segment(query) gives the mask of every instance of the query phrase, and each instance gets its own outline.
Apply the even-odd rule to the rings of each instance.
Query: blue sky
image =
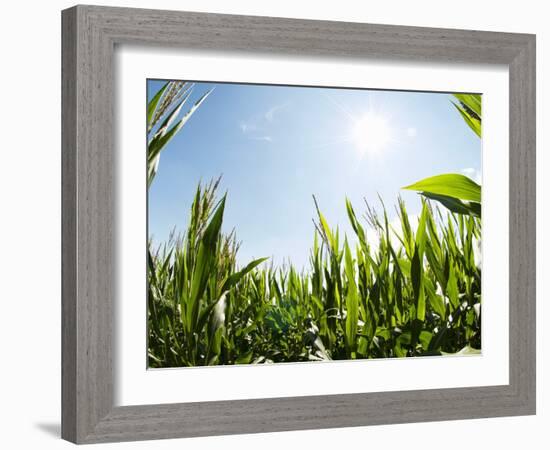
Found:
[[[401,194],[411,215],[419,212],[420,202],[417,193],[400,190],[403,186],[435,174],[454,172],[478,178],[481,170],[481,143],[452,106],[449,94],[255,85],[196,83],[193,96],[197,98],[211,87],[215,89],[163,152],[157,174],[149,191],[149,234],[156,244],[166,240],[173,227],[183,232],[188,224],[190,206],[199,180],[208,181],[223,174],[220,193],[228,192],[223,229],[228,231],[235,227],[241,246],[238,259],[241,265],[254,258],[269,256],[278,264],[289,259],[298,267],[307,267],[310,249],[313,241],[315,211],[312,194],[316,196],[322,211],[329,223],[351,237],[345,206],[345,196],[351,200],[358,215],[364,212],[364,197],[372,205],[379,206],[378,193],[388,208],[391,221],[395,216],[394,205]],[[148,81],[149,99],[164,82]]]

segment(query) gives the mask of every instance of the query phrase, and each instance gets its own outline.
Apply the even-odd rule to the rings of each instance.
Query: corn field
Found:
[[[389,224],[385,207],[380,214],[366,203],[365,214],[360,219],[349,201],[344,204],[357,242],[354,247],[328,224],[318,206],[308,269],[298,272],[292,265],[274,267],[265,259],[254,260],[242,268],[237,266],[236,257],[239,247],[234,233],[227,235],[221,233],[226,196],[216,199],[218,180],[204,187],[198,186],[190,215],[190,224],[185,234],[156,249],[149,247],[148,264],[149,291],[148,295],[149,367],[168,367],[400,357],[436,355],[461,352],[474,352],[481,347],[481,272],[477,255],[481,221],[477,217],[449,213],[441,214],[439,208],[424,200],[417,227],[413,229],[403,201],[398,202],[399,230]],[[376,246],[372,245],[367,233],[375,234]]]
[[[309,266],[299,270],[290,263],[276,266],[267,258],[253,260],[244,265],[236,263],[240,245],[236,231],[224,234],[223,223],[226,202],[234,201],[229,194],[218,195],[221,178],[197,186],[190,212],[187,229],[159,246],[148,242],[148,364],[150,368],[366,359],[479,353],[481,349],[481,186],[463,175],[444,174],[425,179],[404,188],[420,192],[422,201],[421,212],[413,223],[404,202],[398,197],[395,208],[399,220],[390,222],[387,209],[380,200],[375,207],[366,200],[359,210],[347,198],[342,200],[353,236],[347,236],[328,223],[316,198],[312,198],[311,215],[314,219],[309,254]],[[187,83],[168,82],[148,105],[148,131],[151,136],[148,147],[148,185],[152,182],[157,172],[161,152],[210,92],[202,95],[181,120],[175,122],[193,87]],[[481,101],[479,96],[459,94],[454,105],[470,129],[481,138]]]

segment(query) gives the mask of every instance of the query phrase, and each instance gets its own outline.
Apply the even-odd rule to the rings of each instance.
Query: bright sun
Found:
[[[367,113],[356,122],[353,132],[353,139],[362,154],[367,153],[372,155],[377,154],[384,150],[391,141],[391,130],[385,118],[376,114],[371,113]]]

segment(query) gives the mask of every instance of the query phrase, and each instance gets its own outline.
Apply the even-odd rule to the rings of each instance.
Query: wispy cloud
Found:
[[[275,105],[269,109],[265,112],[264,117],[266,121],[271,122],[274,120],[276,112],[277,113],[288,106],[288,103],[283,103],[285,104]]]
[[[243,134],[247,136],[251,140],[269,142],[273,142],[273,136],[269,133],[271,125],[275,120],[280,111],[288,106],[289,103],[284,103],[282,104],[278,104],[271,107],[262,113],[259,113],[249,118],[241,120],[239,123],[239,128]]]
[[[257,127],[252,121],[248,120],[249,121],[242,121],[239,123],[239,127],[244,135],[245,134],[246,134],[256,130],[258,128]]]
[[[252,140],[263,141],[268,142],[272,142],[273,140],[274,139],[270,136],[253,136],[249,138]]]

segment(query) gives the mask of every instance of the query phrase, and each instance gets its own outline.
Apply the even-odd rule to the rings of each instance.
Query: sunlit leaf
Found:
[[[471,201],[481,203],[481,186],[466,176],[459,174],[443,174],[426,178],[410,185],[404,187],[403,189],[411,190],[434,195],[441,195],[457,199]]]

